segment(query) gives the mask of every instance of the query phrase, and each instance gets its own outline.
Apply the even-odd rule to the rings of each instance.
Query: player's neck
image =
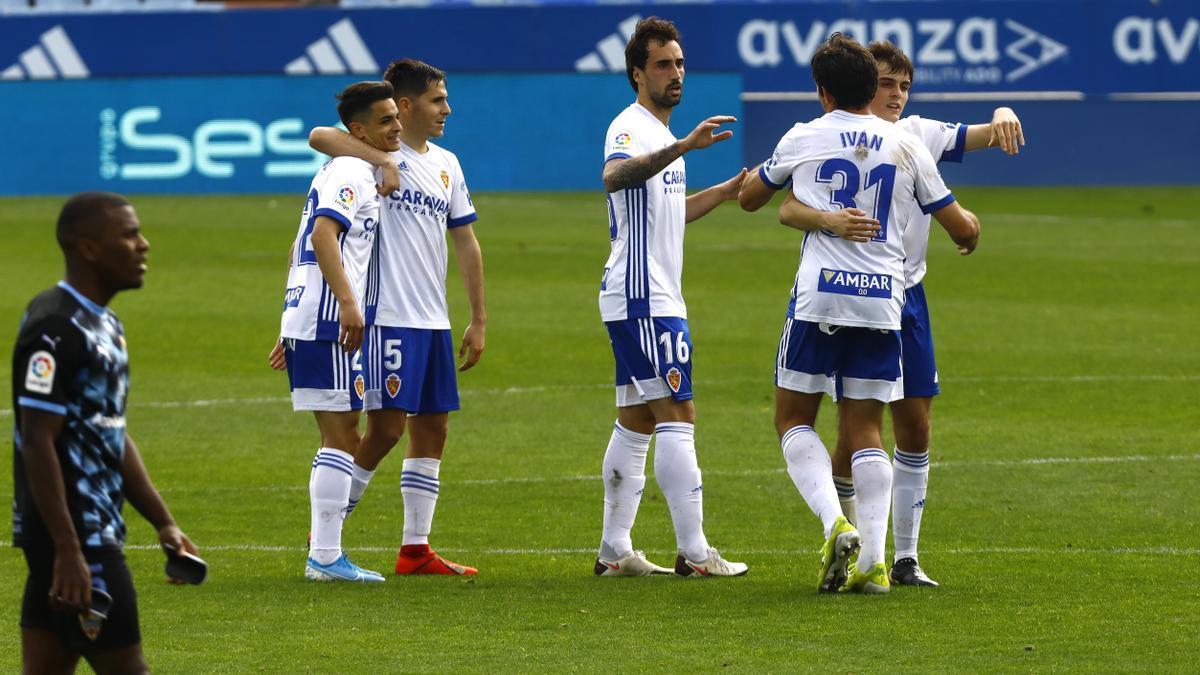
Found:
[[[82,296],[102,307],[106,306],[117,292],[109,290],[93,275],[68,268],[64,277],[64,281]]]
[[[429,149],[428,143],[429,137],[418,134],[409,135],[402,132],[401,139],[402,143],[414,151],[419,154],[425,154]]]
[[[850,108],[836,108],[838,110],[852,114],[859,115],[872,115],[870,108],[866,106],[852,109]]]
[[[672,108],[657,105],[654,101],[639,94],[637,101],[640,105],[648,111],[661,122],[664,126],[669,127],[669,122]]]

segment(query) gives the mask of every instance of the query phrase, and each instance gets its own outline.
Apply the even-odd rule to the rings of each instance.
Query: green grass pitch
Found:
[[[299,196],[135,199],[152,249],[145,289],[120,295],[113,305],[126,325],[132,360],[129,426],[174,513],[212,567],[203,587],[168,587],[152,532],[131,509],[128,557],[138,584],[144,642],[151,667],[164,672],[611,671],[1187,671],[1196,667],[1197,572],[1200,568],[1200,406],[1200,189],[1132,189],[968,189],[957,194],[985,226],[979,251],[965,259],[935,230],[927,282],[944,390],[934,406],[933,469],[922,537],[922,563],[944,586],[934,591],[900,588],[887,597],[829,597],[814,592],[820,529],[786,476],[772,425],[772,363],[798,253],[799,234],[775,224],[774,206],[749,216],[730,204],[688,228],[684,285],[693,333],[699,456],[705,479],[706,532],[728,558],[750,563],[749,576],[731,580],[597,579],[591,573],[602,508],[599,466],[612,423],[611,356],[595,300],[607,250],[605,208],[601,194],[482,194],[476,229],[485,254],[490,322],[483,362],[460,379],[464,410],[453,415],[432,542],[443,554],[482,569],[478,578],[391,578],[382,586],[317,585],[303,581],[308,471],[318,438],[311,418],[289,411],[286,378],[267,369],[266,356],[277,330],[288,247],[302,206]],[[62,274],[52,228],[61,199],[0,201],[2,361],[7,379],[13,338],[24,303]],[[385,462],[345,532],[346,546],[363,566],[390,571],[402,524],[398,453]],[[18,608],[25,565],[19,551],[0,547],[0,672],[19,667]],[[674,541],[665,504],[650,480],[634,538],[653,560],[670,563]],[[449,282],[457,341],[467,315],[461,284],[452,268]],[[831,446],[834,408],[826,404],[818,429]],[[0,499],[11,499],[11,473],[0,471]],[[11,438],[12,413],[3,411],[0,432]]]

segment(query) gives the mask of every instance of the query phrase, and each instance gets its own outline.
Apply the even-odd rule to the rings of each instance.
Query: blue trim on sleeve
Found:
[[[68,411],[66,407],[59,404],[52,403],[28,397],[22,396],[18,398],[18,405],[22,407],[34,408],[62,416],[66,416]]]
[[[961,163],[963,161],[965,152],[965,144],[968,126],[960,123],[957,130],[955,146],[942,154],[938,161],[943,162]]]
[[[786,183],[782,184],[775,184],[768,176],[765,169],[765,164],[759,167],[759,176],[765,185],[776,191],[782,189]]]
[[[605,158],[604,162],[606,163],[614,159],[628,159],[632,157],[631,155],[624,153],[618,152],[609,155]]]
[[[951,193],[929,205],[921,205],[920,208],[923,214],[930,214],[943,208],[956,201],[955,196]]]
[[[451,229],[471,224],[477,220],[477,214],[473,212],[469,214],[458,218],[448,219],[447,222],[447,229]]]
[[[335,210],[327,208],[318,208],[313,214],[314,219],[319,216],[323,216],[328,217],[340,223],[345,230],[349,230],[352,225],[351,221],[343,214]]]

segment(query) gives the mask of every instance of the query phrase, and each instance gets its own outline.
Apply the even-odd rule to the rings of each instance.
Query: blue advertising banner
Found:
[[[988,2],[899,0],[890,2],[847,0],[839,2],[740,3],[657,5],[618,4],[481,7],[466,5],[365,9],[248,10],[165,14],[142,13],[8,16],[0,24],[0,79],[27,79],[274,74],[377,74],[389,61],[409,55],[455,72],[623,72],[623,46],[638,18],[655,12],[673,19],[680,28],[692,72],[740,72],[747,92],[809,91],[812,87],[807,65],[814,48],[834,30],[865,40],[892,40],[913,57],[923,92],[1042,91],[1097,95],[1154,92],[1200,91],[1200,5],[1188,0],[1009,0]]]
[[[337,124],[335,94],[360,76],[294,78],[278,75],[243,77],[150,78],[59,82],[0,83],[0,140],[4,161],[0,163],[0,195],[67,194],[92,188],[131,193],[302,193],[325,159],[307,146],[311,127]],[[635,99],[624,75],[450,75],[447,80],[452,111],[441,145],[458,154],[472,190],[600,190],[605,131],[614,116]],[[689,76],[683,102],[675,111],[671,124],[682,137],[702,119],[715,114],[741,115],[737,75]],[[741,136],[686,158],[691,185],[699,189],[730,177],[741,168]]]

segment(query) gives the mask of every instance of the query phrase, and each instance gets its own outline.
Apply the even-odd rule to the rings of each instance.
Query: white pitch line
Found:
[[[1168,547],[1072,547],[962,547],[942,549],[934,548],[925,550],[926,555],[1113,555],[1200,557],[1200,548]],[[438,548],[444,553],[513,556],[536,555],[595,555],[596,547],[490,548],[458,548]],[[301,545],[287,546],[244,543],[235,544],[200,545],[200,553],[218,552],[239,553],[298,553],[307,549]],[[738,555],[748,556],[753,555],[775,556],[796,555],[811,555],[817,553],[818,549],[743,549],[738,551]],[[347,546],[346,551],[366,553],[393,553],[398,549],[394,546]],[[151,544],[134,544],[124,546],[125,550],[140,551],[158,551],[161,547]],[[667,555],[675,553],[674,549],[646,549],[646,553],[652,555]],[[0,547],[8,548],[12,542],[0,541]]]
[[[1140,374],[1136,375],[1020,375],[943,377],[942,381],[949,384],[958,383],[978,384],[983,383],[1050,383],[1054,384],[1087,383],[1158,382],[1200,382],[1200,374]],[[131,408],[167,409],[290,403],[290,397],[246,397],[240,398],[205,399],[192,400],[132,402]],[[463,389],[460,394],[467,396],[523,395],[612,388],[610,383],[590,383],[480,389]],[[723,386],[735,381],[712,380],[708,385]],[[12,409],[2,409],[0,417],[12,416]],[[744,378],[736,382],[750,381]]]

